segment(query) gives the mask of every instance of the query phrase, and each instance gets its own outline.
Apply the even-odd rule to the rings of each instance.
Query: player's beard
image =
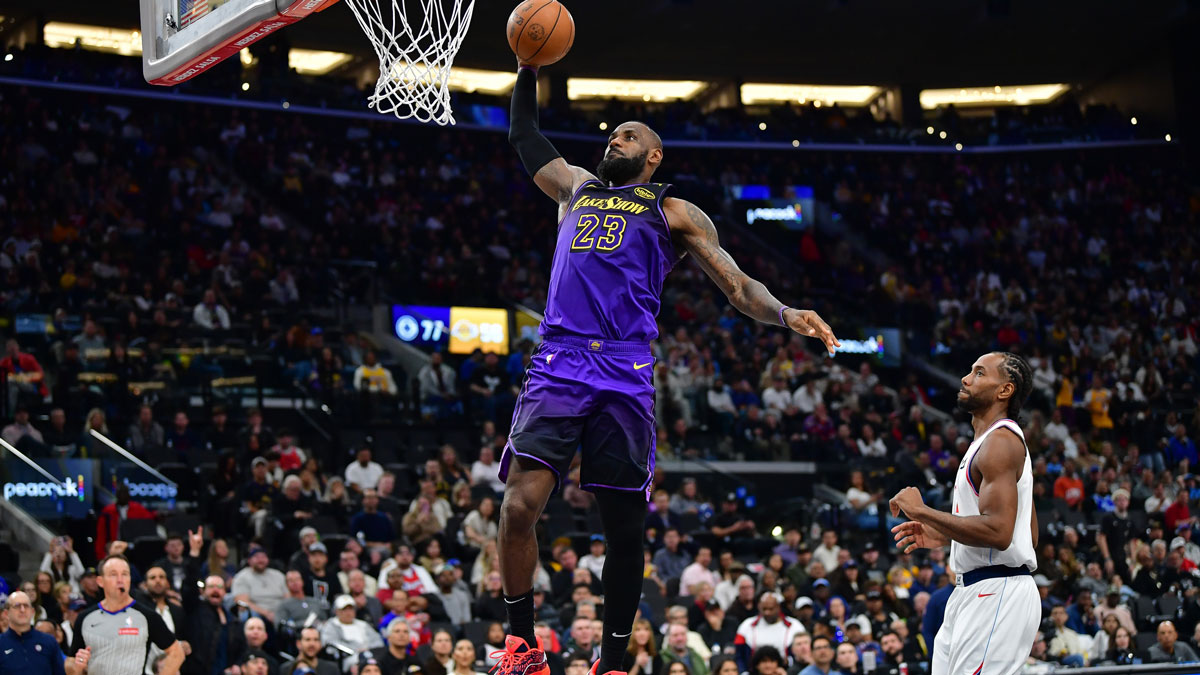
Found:
[[[648,152],[644,152],[639,155],[631,157],[627,157],[623,155],[609,155],[602,159],[597,167],[596,174],[601,180],[610,185],[618,186],[627,184],[640,175],[646,164]]]
[[[986,407],[988,403],[980,397],[972,394],[968,393],[966,398],[957,400],[957,409],[964,413],[971,414]]]

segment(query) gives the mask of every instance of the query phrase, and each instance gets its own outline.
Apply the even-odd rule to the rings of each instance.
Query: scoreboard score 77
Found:
[[[397,338],[411,345],[433,349],[444,349],[455,354],[469,354],[476,349],[504,355],[509,353],[509,312],[505,309],[454,306],[450,307],[403,305],[394,305],[392,309],[393,330]]]

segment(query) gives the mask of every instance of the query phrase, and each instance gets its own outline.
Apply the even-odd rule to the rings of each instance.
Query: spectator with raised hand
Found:
[[[39,569],[44,572],[48,572],[55,582],[65,582],[69,583],[73,593],[79,593],[79,580],[83,576],[85,569],[79,555],[73,550],[73,540],[68,536],[59,536],[51,540],[49,551],[44,555]]]

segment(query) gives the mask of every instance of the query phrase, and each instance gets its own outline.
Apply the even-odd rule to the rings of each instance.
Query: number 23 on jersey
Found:
[[[571,250],[575,252],[591,251],[612,252],[621,246],[627,222],[625,216],[614,214],[605,214],[601,220],[601,215],[590,213],[580,215],[576,227],[577,231],[572,241]]]

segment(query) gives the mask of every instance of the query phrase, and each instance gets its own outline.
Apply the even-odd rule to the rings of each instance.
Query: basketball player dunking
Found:
[[[899,548],[907,552],[920,548],[951,546],[950,567],[958,576],[947,605],[944,620],[934,642],[932,675],[1002,675],[1020,672],[1030,652],[1041,616],[1039,596],[1031,574],[1036,568],[1037,521],[1033,508],[1031,463],[1022,430],[1014,420],[1032,389],[1032,372],[1027,362],[1017,354],[993,352],[979,358],[963,381],[957,400],[959,409],[972,415],[975,437],[961,461],[955,481],[951,514],[935,510],[923,504],[921,492],[913,486],[901,490],[890,502],[893,516],[902,512],[911,520],[892,528]]]
[[[550,671],[534,634],[533,578],[538,552],[533,528],[549,498],[566,474],[578,448],[582,453],[580,485],[596,494],[608,547],[602,577],[605,594],[601,655],[592,673],[620,672],[641,592],[643,569],[642,531],[653,474],[655,433],[652,341],[658,337],[656,323],[664,277],[689,252],[737,309],[759,322],[785,326],[803,335],[820,339],[831,355],[839,343],[828,325],[814,312],[786,307],[759,282],[748,277],[720,245],[712,220],[693,204],[668,196],[670,185],[649,182],[664,157],[659,136],[642,122],[624,122],[613,131],[595,175],[565,161],[538,129],[535,69],[522,63],[512,95],[510,140],[537,186],[558,203],[559,223],[545,314],[540,330],[543,340],[535,352],[515,408],[510,436],[501,459],[500,477],[507,482],[499,526],[500,565],[511,630],[498,670],[500,675],[544,675]]]

